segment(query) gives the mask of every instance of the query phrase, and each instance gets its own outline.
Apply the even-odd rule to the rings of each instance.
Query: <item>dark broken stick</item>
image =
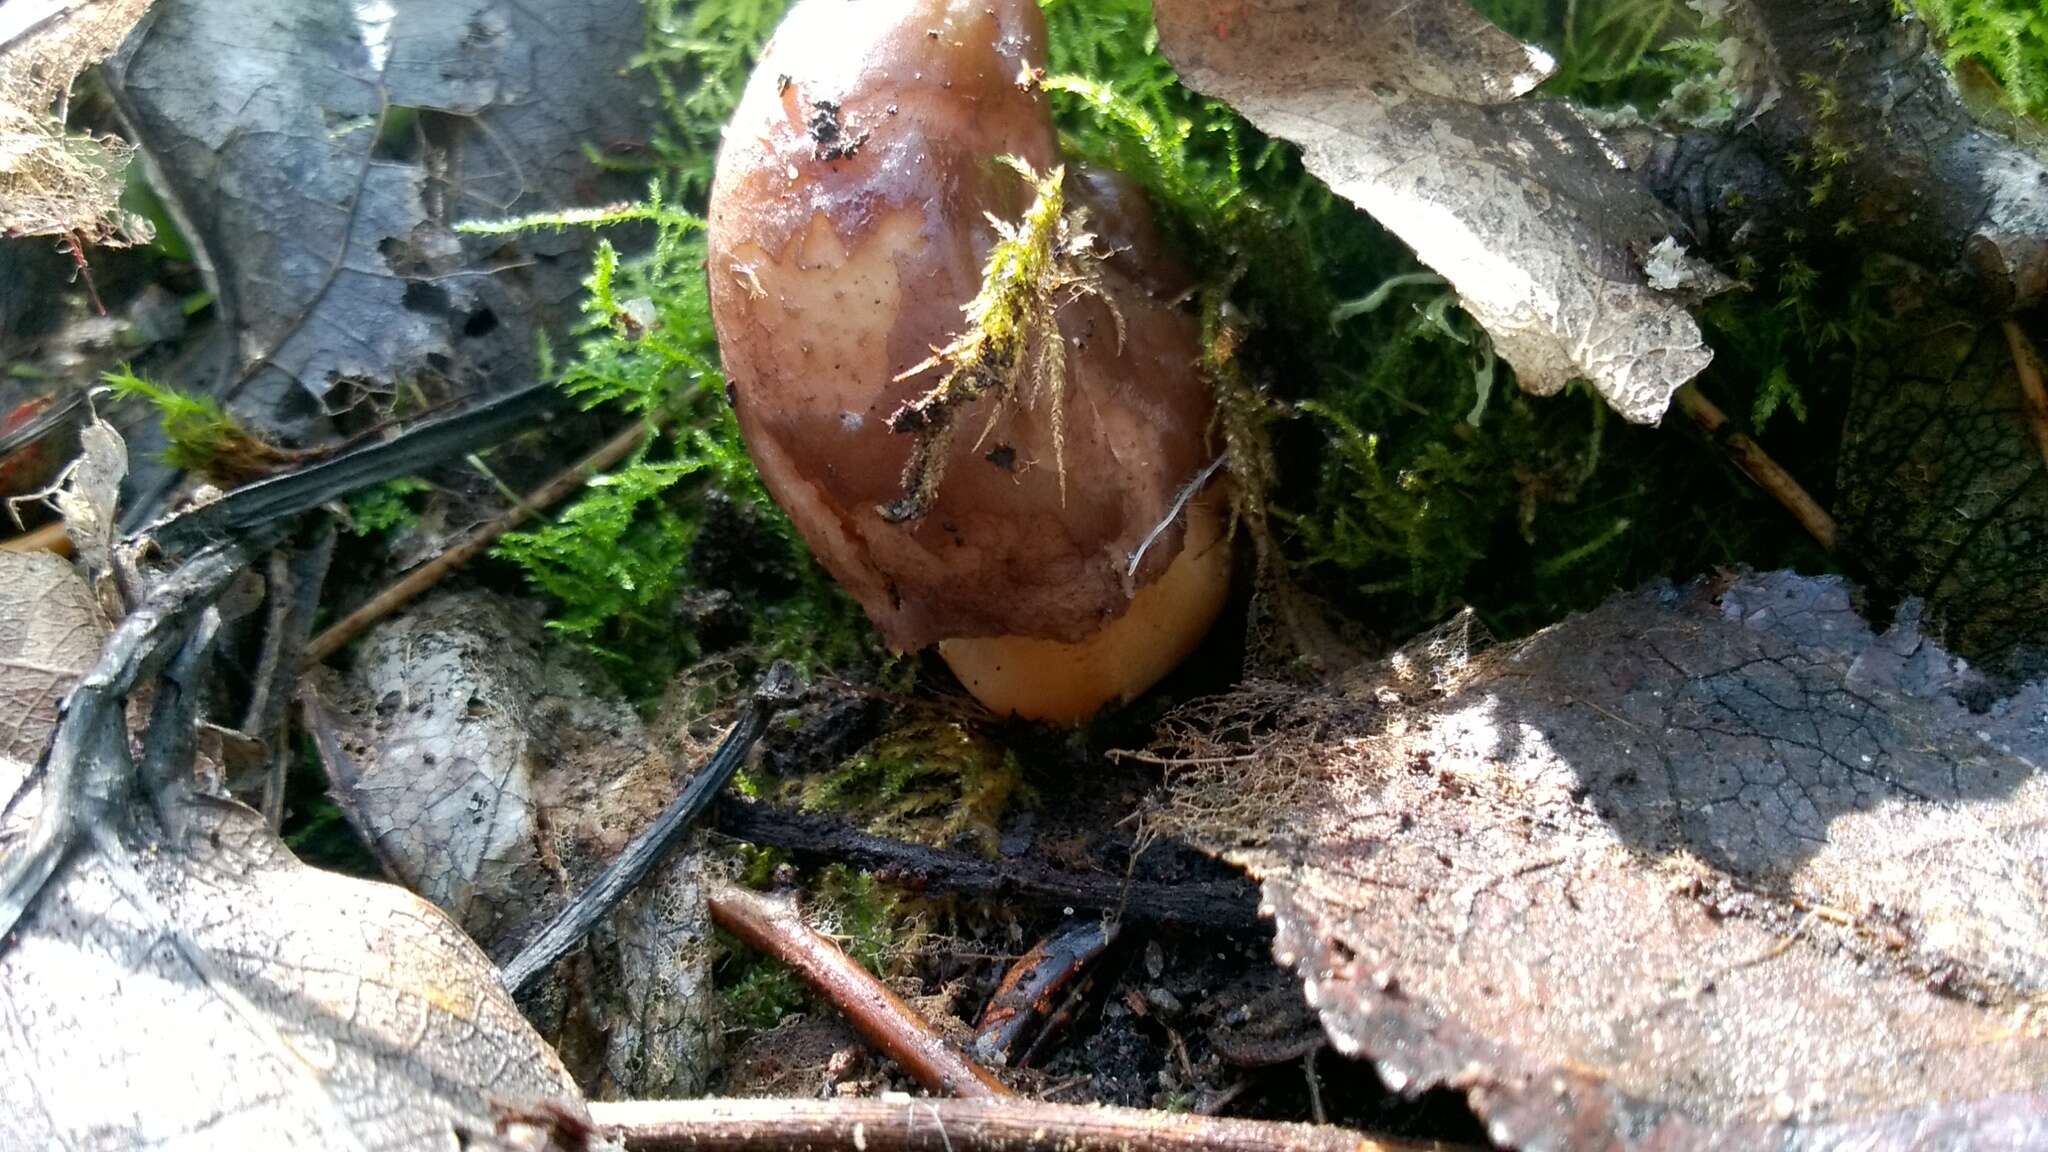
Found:
[[[588,1109],[599,1130],[632,1152],[670,1152],[683,1149],[762,1152],[826,1148],[861,1148],[871,1152],[1011,1152],[1051,1148],[1072,1152],[1195,1152],[1418,1152],[1433,1145],[1377,1139],[1349,1130],[1303,1124],[1218,1118],[1143,1109],[1053,1104],[1019,1099],[952,1100],[880,1099],[822,1101],[809,1099],[703,1099],[671,1101],[592,1102]]]
[[[215,500],[149,525],[138,534],[152,538],[164,553],[178,555],[218,541],[231,540],[375,486],[537,428],[566,404],[566,393],[551,383],[537,383],[483,402],[463,412],[419,424],[386,441],[355,449],[299,470],[237,488]]]
[[[720,832],[757,845],[787,850],[800,860],[842,863],[902,885],[970,896],[1020,901],[1048,908],[1113,912],[1123,923],[1224,931],[1254,930],[1260,925],[1257,889],[1242,879],[1169,884],[1127,880],[1121,875],[1073,873],[1036,860],[996,860],[873,836],[834,818],[796,812],[728,797],[718,804],[714,819]]]
[[[971,1060],[938,1034],[917,1012],[834,943],[809,928],[790,899],[770,896],[729,885],[719,885],[706,899],[714,923],[752,947],[777,958],[840,1011],[855,1031],[934,1094],[963,1098],[1009,1097],[1013,1092],[986,1069]]]
[[[594,882],[576,896],[500,971],[502,985],[516,995],[528,989],[568,952],[666,857],[690,825],[726,784],[760,738],[773,714],[794,700],[797,689],[796,675],[789,665],[779,661],[769,669],[714,754],[648,828],[635,837]]]

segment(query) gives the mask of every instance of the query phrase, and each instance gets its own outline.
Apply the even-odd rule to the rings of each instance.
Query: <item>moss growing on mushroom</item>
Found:
[[[952,341],[898,376],[899,381],[939,368],[942,377],[927,393],[897,410],[889,420],[892,430],[914,436],[914,446],[904,471],[904,495],[883,510],[884,519],[901,522],[921,517],[936,495],[955,432],[959,409],[984,396],[994,397],[989,430],[1016,404],[1046,408],[1062,497],[1066,486],[1064,423],[1067,353],[1057,323],[1059,309],[1082,296],[1095,296],[1109,306],[1121,345],[1124,320],[1101,286],[1101,257],[1082,210],[1066,208],[1063,165],[1041,175],[1020,157],[1004,156],[996,161],[1013,170],[1034,189],[1034,200],[1016,223],[989,216],[998,237],[985,262],[980,291],[964,308],[965,328]]]

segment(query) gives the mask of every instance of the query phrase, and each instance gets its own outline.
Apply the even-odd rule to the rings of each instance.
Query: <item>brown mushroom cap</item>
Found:
[[[934,386],[937,371],[895,379],[960,333],[996,234],[986,215],[1015,221],[1031,202],[1032,187],[997,159],[1016,155],[1043,173],[1062,163],[1046,97],[1029,80],[1043,60],[1043,18],[1030,0],[808,0],[794,8],[761,60],[725,137],[711,199],[709,271],[714,317],[741,427],[765,483],[827,569],[859,600],[890,645],[905,651],[943,640],[1020,637],[1073,645],[1095,637],[1182,556],[1186,525],[1177,522],[1150,544],[1133,582],[1126,579],[1131,557],[1220,448],[1211,434],[1213,399],[1198,370],[1199,324],[1176,300],[1181,273],[1155,254],[1149,215],[1134,191],[1098,177],[1066,180],[1068,202],[1092,207],[1090,227],[1122,248],[1105,266],[1102,300],[1083,295],[1057,314],[1068,349],[1062,496],[1047,405],[1013,408],[990,423],[991,398],[965,407],[936,498],[920,519],[892,524],[877,509],[901,496],[912,437],[889,430],[890,415]],[[1227,581],[1227,547],[1210,531],[1197,595],[1166,613],[1198,639],[1219,607]]]

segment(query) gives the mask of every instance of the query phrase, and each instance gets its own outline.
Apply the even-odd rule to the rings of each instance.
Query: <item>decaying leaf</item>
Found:
[[[31,764],[41,757],[53,731],[62,698],[96,658],[106,626],[89,591],[67,560],[46,552],[0,552],[0,665],[0,712],[6,719],[0,730],[0,757]],[[12,781],[0,781],[0,786],[12,793]]]
[[[112,426],[95,417],[79,431],[81,453],[68,469],[52,502],[64,520],[67,536],[88,572],[101,574],[111,571],[118,528],[117,504],[122,483],[127,474],[128,456],[125,442]]]
[[[149,237],[148,225],[119,210],[118,203],[131,148],[119,140],[69,134],[52,112],[79,72],[112,52],[146,11],[152,0],[11,0],[0,14],[0,236],[81,234],[101,244]]]
[[[478,0],[422,0],[349,4],[312,0],[162,0],[147,26],[109,62],[110,77],[199,242],[218,264],[221,319],[232,329],[236,375],[246,378],[246,407],[275,423],[304,418],[314,401],[385,391],[422,379],[472,387],[533,378],[536,327],[558,331],[574,316],[590,236],[541,232],[512,239],[456,236],[452,223],[618,200],[644,193],[644,180],[604,171],[585,149],[645,138],[648,102],[627,63],[642,44],[642,11],[630,0],[535,7]]]
[[[1930,278],[1901,269],[1872,308],[1875,332],[1857,349],[1836,480],[1834,508],[1852,552],[1888,592],[1920,597],[1946,645],[1988,671],[2013,680],[2048,675],[2048,461],[2042,450],[2048,422],[2031,415],[2015,355],[2023,355],[2001,323],[1972,306],[1951,304],[1923,290]],[[2022,341],[2032,343],[2025,330],[2048,342],[2048,323],[2023,318],[2012,322]]]
[[[1409,1091],[1445,1084],[1466,1090],[1503,1143],[1549,1148],[2038,1146],[2048,1139],[2048,780],[2048,693],[2038,686],[1975,713],[1961,702],[1982,684],[1920,633],[1912,611],[1880,636],[1857,616],[1843,582],[1778,574],[1625,596],[1515,646],[1460,661],[1445,637],[1316,694],[1257,687],[1182,717],[1170,742],[1185,764],[1171,786],[1164,824],[1257,873],[1277,923],[1276,956],[1298,969],[1333,1041]]]
[[[72,863],[0,954],[0,986],[7,988],[4,1042],[0,1042],[0,1128],[21,1148],[172,1147],[315,1149],[541,1148],[545,1134],[529,1127],[497,1132],[501,1109],[555,1103],[580,1113],[580,1098],[564,1067],[498,986],[495,968],[442,913],[401,889],[311,869],[295,861],[254,812],[232,802],[201,800],[182,837],[167,836],[145,813],[130,831],[104,833]]]
[[[501,961],[507,959],[661,810],[673,792],[667,761],[655,751],[638,717],[622,702],[599,695],[559,649],[547,648],[536,617],[498,596],[473,593],[436,597],[368,633],[349,679],[322,691],[333,704],[323,752],[341,804],[393,874],[443,908]],[[669,860],[613,914],[585,951],[598,977],[552,985],[534,1011],[581,1077],[605,1091],[642,1097],[701,1093],[710,1070],[712,1028],[707,917],[699,862],[687,851]],[[602,1002],[576,1004],[589,988]]]
[[[1683,232],[1664,208],[1620,168],[1620,156],[1580,114],[1560,101],[1519,102],[1553,67],[1546,55],[1507,36],[1461,0],[1421,3],[1405,0],[1158,0],[1154,7],[1163,48],[1190,87],[1228,102],[1261,130],[1300,145],[1305,166],[1412,246],[1420,258],[1451,282],[1527,390],[1549,395],[1576,377],[1588,377],[1619,413],[1636,422],[1658,421],[1677,388],[1705,368],[1712,356],[1684,303],[1726,282],[1707,265],[1665,246],[1658,257],[1660,283],[1689,285],[1686,295],[1654,290],[1644,272],[1652,251]]]
[[[181,794],[117,807],[68,857],[0,950],[0,1130],[7,1146],[49,1148],[150,1147],[384,1149],[545,1147],[546,1126],[500,1123],[510,1109],[582,1111],[581,1099],[560,1062],[503,994],[491,963],[437,910],[402,890],[306,868],[293,859],[256,813],[221,797]],[[103,631],[83,579],[53,555],[0,554],[0,689],[19,718],[4,750],[9,758],[35,759],[58,717],[57,696],[94,663]],[[34,785],[13,819],[38,807]]]

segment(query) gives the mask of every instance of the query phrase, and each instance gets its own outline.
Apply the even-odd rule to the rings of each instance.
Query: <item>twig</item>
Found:
[[[1008,969],[978,1020],[972,1051],[979,1060],[999,1065],[1012,1063],[1028,1032],[1037,1027],[1038,1034],[1018,1066],[1030,1066],[1039,1047],[1057,1032],[1062,1017],[1054,1008],[1054,996],[1074,991],[1086,984],[1092,965],[1106,953],[1120,935],[1118,925],[1095,918],[1071,921],[1038,943]]]
[[[331,518],[321,518],[308,545],[294,553],[273,551],[269,567],[264,642],[241,730],[266,742],[270,761],[262,799],[262,812],[273,832],[282,828],[285,781],[290,759],[286,711],[295,691],[303,652],[319,607],[320,593],[338,536]]]
[[[516,501],[498,517],[471,530],[430,561],[416,567],[318,635],[305,649],[304,665],[316,665],[336,653],[368,627],[418,597],[490,547],[499,537],[517,528],[538,513],[581,489],[592,477],[617,464],[638,447],[652,431],[653,425],[638,421],[569,468]]]
[[[1296,1124],[1219,1118],[1141,1109],[1053,1104],[1017,1099],[967,1100],[884,1099],[823,1101],[808,1099],[704,1099],[681,1101],[591,1102],[590,1113],[600,1130],[633,1152],[670,1152],[683,1149],[770,1152],[795,1149],[862,1148],[869,1152],[1006,1152],[1058,1148],[1066,1152],[1194,1152],[1415,1152],[1429,1145],[1377,1139],[1343,1129]]]
[[[937,1034],[911,1007],[831,941],[807,927],[792,901],[721,884],[706,897],[713,922],[754,948],[777,958],[842,1012],[852,1028],[934,1094],[964,1098],[1008,1097],[1013,1091]]]
[[[1239,931],[1258,928],[1258,895],[1254,886],[1240,880],[1175,883],[1127,882],[1121,875],[1069,873],[1033,859],[1000,861],[873,836],[836,819],[727,798],[718,804],[714,821],[722,833],[762,846],[781,848],[802,859],[842,863],[896,883],[983,898],[1023,902],[1053,909],[1119,910],[1123,923],[1173,926],[1218,931]]]
[[[1835,552],[1838,532],[1835,520],[1793,477],[1746,434],[1731,429],[1726,415],[1690,383],[1677,390],[1676,398],[1679,405],[1699,428],[1720,444],[1736,466],[1769,495],[1778,501],[1825,551]]]
[[[72,547],[64,525],[61,521],[55,521],[28,532],[0,541],[0,551],[13,552],[40,552],[45,551],[67,556],[71,553]]]
[[[2044,462],[2048,465],[2048,384],[2044,384],[2041,362],[2033,344],[2016,320],[2005,319],[2003,327],[2015,366],[2022,393],[2026,415]]]
[[[793,668],[779,661],[768,670],[715,753],[649,827],[633,839],[594,882],[575,896],[500,972],[501,983],[515,995],[526,990],[567,953],[665,858],[693,821],[726,784],[764,732],[772,715],[795,699],[797,684]]]
[[[487,401],[465,411],[413,427],[387,441],[365,446],[291,473],[242,486],[214,501],[142,528],[167,554],[193,550],[215,541],[235,539],[252,530],[306,512],[387,481],[416,473],[445,460],[532,430],[566,403],[566,393],[544,381]]]

